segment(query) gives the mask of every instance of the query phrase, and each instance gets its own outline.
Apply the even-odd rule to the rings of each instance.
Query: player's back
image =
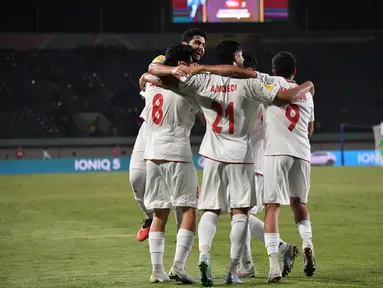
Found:
[[[266,136],[265,155],[288,155],[310,161],[311,150],[308,135],[308,124],[314,120],[314,105],[312,93],[306,93],[297,100],[288,105],[278,106],[267,106],[265,121],[266,127]],[[276,77],[283,88],[292,88],[298,85],[294,82],[289,82],[281,77]]]
[[[251,143],[249,137],[249,126],[253,116],[260,104],[259,100],[255,94],[257,94],[253,87],[249,81],[254,79],[240,79],[232,78],[211,74],[198,74],[185,81],[186,84],[195,87],[190,91],[195,93],[196,100],[201,107],[207,122],[206,132],[200,148],[200,154],[204,156],[218,161],[230,163],[253,163]],[[270,92],[274,97],[276,92]],[[258,85],[263,85],[258,82]]]
[[[255,112],[249,126],[250,141],[252,149],[255,171],[259,174],[263,165],[264,147],[265,130],[265,126],[263,122],[264,107],[262,103]]]
[[[200,109],[193,99],[187,99],[170,90],[166,90],[148,83],[146,90],[146,105],[142,115],[146,122],[147,128],[147,137],[145,153],[145,159],[173,161],[177,161],[192,162],[192,154],[190,144],[190,136],[191,130],[195,122],[195,116]]]

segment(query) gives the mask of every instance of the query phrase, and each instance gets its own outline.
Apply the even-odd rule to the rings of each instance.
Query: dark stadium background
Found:
[[[281,49],[293,52],[298,60],[297,81],[312,80],[316,88],[316,132],[312,141],[314,149],[339,149],[339,132],[340,122],[357,125],[345,131],[345,149],[374,149],[373,131],[366,128],[381,122],[383,113],[383,99],[381,93],[381,75],[383,43],[383,22],[379,14],[378,1],[369,0],[357,2],[343,1],[303,0],[289,1],[290,18],[287,22],[244,24],[173,24],[171,20],[171,1],[142,0],[138,1],[104,1],[80,2],[48,1],[28,2],[12,1],[0,11],[0,159],[4,159],[6,153],[13,159],[16,147],[23,146],[27,157],[41,158],[41,148],[47,147],[52,157],[70,157],[75,149],[78,156],[110,156],[113,147],[118,143],[129,156],[140,125],[139,115],[144,103],[139,96],[138,79],[153,58],[164,52],[168,44],[178,41],[182,31],[191,27],[200,27],[208,32],[208,48],[203,63],[216,63],[214,48],[222,39],[235,39],[241,42],[244,48],[256,53],[259,71],[271,72],[270,63],[272,56]],[[198,124],[193,130],[192,143],[198,145],[204,130]],[[99,129],[90,136],[89,125],[97,125]],[[101,116],[96,124],[94,118]]]

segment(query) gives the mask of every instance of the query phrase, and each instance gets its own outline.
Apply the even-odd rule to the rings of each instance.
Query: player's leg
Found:
[[[238,266],[237,273],[240,278],[253,277],[257,276],[256,275],[256,270],[255,270],[252,258],[251,243],[251,236],[250,227],[248,227],[248,231],[247,231],[245,243],[242,254],[240,260],[240,265]]]
[[[196,171],[193,163],[173,163],[168,163],[167,183],[173,194],[172,206],[181,208],[182,215],[181,219],[182,219],[177,235],[177,241],[174,261],[169,273],[170,278],[181,282],[184,284],[191,284],[195,283],[194,279],[189,276],[186,271],[186,263],[193,245],[194,241],[196,226],[198,181]]]
[[[267,282],[272,283],[278,282],[282,277],[282,275],[279,264],[279,248],[280,238],[278,224],[280,205],[287,205],[289,202],[288,192],[286,188],[288,181],[288,172],[293,164],[293,158],[286,156],[265,156],[264,161],[264,190],[262,196],[262,201],[265,205],[264,236],[265,244],[269,258],[270,270]]]
[[[169,189],[168,191],[165,179],[162,177],[163,173],[163,164],[147,160],[146,165],[147,176],[146,181],[147,185],[144,197],[144,203],[147,208],[154,211],[154,216],[149,235],[149,244],[152,267],[152,274],[150,280],[151,283],[160,282],[165,282],[170,281],[169,276],[164,272],[163,259],[165,243],[165,227],[171,207]]]
[[[263,222],[261,221],[262,225],[257,225],[260,220],[251,214],[255,214],[259,212],[263,209],[261,198],[261,194],[263,190],[263,175],[255,173],[254,181],[257,204],[250,210],[248,222],[249,222],[249,228],[243,252],[241,258],[240,265],[238,271],[238,277],[256,277],[256,272],[255,268],[253,264],[251,250],[251,235],[257,239],[262,239],[261,241],[263,242]]]
[[[154,209],[154,215],[152,224],[150,229],[149,238],[149,246],[151,259],[152,269],[152,274],[150,280],[153,283],[170,281],[169,276],[165,272],[163,264],[163,260],[165,245],[165,228],[170,210],[171,209]]]
[[[310,277],[313,276],[316,270],[316,265],[314,249],[312,241],[312,230],[309,212],[306,205],[308,198],[310,183],[310,164],[306,161],[295,158],[290,177],[290,205],[294,213],[294,218],[302,240],[302,248],[304,260],[304,271],[306,275]]]
[[[140,228],[137,234],[137,241],[143,241],[148,238],[150,226],[152,222],[153,212],[147,209],[144,204],[144,199],[146,176],[146,164],[144,158],[144,152],[145,146],[144,139],[144,135],[146,127],[146,123],[144,121],[137,136],[131,157],[130,165],[130,169],[129,173],[132,190],[134,194],[134,197],[138,205],[145,215],[145,219],[143,224]]]
[[[248,213],[251,207],[256,206],[256,199],[255,186],[253,172],[253,165],[231,164],[225,165],[225,174],[228,180],[228,192],[230,201],[230,205],[232,213],[232,224],[230,236],[231,244],[229,271],[225,278],[225,283],[229,284],[242,283],[237,274],[237,269],[245,244],[248,231]]]
[[[153,216],[153,212],[145,208],[144,201],[145,188],[146,176],[146,169],[137,168],[136,162],[134,165],[130,167],[130,181],[131,185],[134,195],[134,197],[138,205],[145,215],[145,219],[137,234],[137,241],[143,241],[147,239],[149,234],[150,226],[152,223]],[[132,157],[133,159],[133,154]]]
[[[183,211],[181,207],[174,207],[173,211],[174,211],[176,225],[177,233],[179,230],[182,222],[183,212]]]
[[[262,196],[264,189],[264,179],[263,175],[256,173],[255,178],[257,197],[257,205],[251,210],[251,214],[249,216],[249,227],[252,238],[253,237],[264,243],[264,222],[255,216],[255,215],[263,210],[262,200]],[[282,261],[282,277],[285,277],[292,271],[295,260],[298,254],[298,247],[294,244],[290,244],[281,239],[279,244],[278,251]]]
[[[221,209],[222,210],[228,211],[226,197],[224,197],[225,189],[222,179],[223,167],[222,163],[209,159],[205,159],[204,164],[202,186],[198,201],[198,209],[205,210],[200,219],[198,226],[199,249],[200,253],[199,260],[200,278],[200,282],[203,287],[208,287],[213,285],[213,279],[211,269],[211,261],[210,252],[213,240],[216,233],[216,228]]]

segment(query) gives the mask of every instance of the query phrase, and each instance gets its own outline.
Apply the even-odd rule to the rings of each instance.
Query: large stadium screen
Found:
[[[173,23],[241,23],[246,22],[250,23],[259,22],[273,22],[288,19],[288,0],[172,0],[172,19]]]

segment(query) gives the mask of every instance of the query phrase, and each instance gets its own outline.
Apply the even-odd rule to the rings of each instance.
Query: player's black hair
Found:
[[[207,33],[197,28],[191,28],[189,29],[185,31],[184,32],[181,38],[181,42],[185,42],[189,43],[193,38],[195,36],[200,36],[204,38],[206,42],[207,38]]]
[[[165,56],[166,60],[165,60],[164,64],[170,66],[177,66],[178,62],[179,61],[183,61],[188,64],[190,64],[192,60],[191,61],[193,54],[193,50],[191,46],[189,45],[185,45],[181,43],[177,43],[173,45],[171,45],[167,48]]]
[[[292,76],[296,67],[296,59],[292,53],[285,51],[281,51],[274,56],[272,60],[272,68],[274,69],[277,76],[281,76],[285,78],[288,78]]]
[[[243,59],[244,57],[243,67],[246,68],[253,68],[251,69],[256,70],[257,60],[255,56],[251,52],[245,51],[242,53]]]
[[[221,64],[227,64],[231,65],[234,61],[234,57],[237,52],[241,51],[241,46],[239,42],[231,40],[225,40],[218,44],[216,48],[217,56],[220,63]]]

